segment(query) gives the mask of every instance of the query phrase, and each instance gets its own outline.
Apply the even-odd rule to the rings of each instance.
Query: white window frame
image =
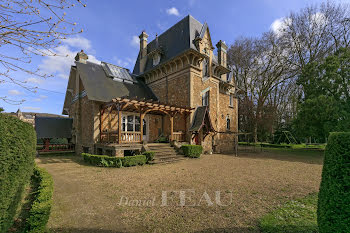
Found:
[[[205,58],[204,60],[203,58],[202,67],[202,71],[203,79],[208,79],[210,75],[209,74],[209,58]]]
[[[122,132],[126,132],[124,133],[131,132],[141,132],[141,121],[139,125],[140,125],[140,131],[135,131],[136,126],[136,122],[135,118],[137,117],[141,117],[137,114],[127,113],[122,113]],[[132,127],[132,131],[130,130],[129,132],[128,127],[128,118],[129,116],[133,116],[132,125],[133,125]]]
[[[210,88],[208,88],[206,89],[201,92],[202,102],[202,106],[209,106],[210,104]],[[206,101],[207,103],[204,102],[204,99],[206,95],[207,97],[207,101]]]
[[[234,107],[234,97],[232,93],[230,93],[229,98],[229,105],[230,107]]]

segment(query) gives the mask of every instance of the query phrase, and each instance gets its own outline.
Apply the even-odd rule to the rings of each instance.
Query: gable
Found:
[[[159,65],[173,58],[190,49],[198,50],[195,44],[195,38],[199,36],[203,27],[201,23],[195,19],[190,15],[188,15],[180,21],[160,35],[158,37],[158,44],[155,39],[147,44],[147,53],[149,54],[153,52],[154,50],[161,49],[162,53],[160,60]],[[153,60],[150,55],[147,59],[144,72],[152,69],[157,66],[153,66]],[[139,54],[134,67],[133,74],[138,75],[140,74],[140,54]]]

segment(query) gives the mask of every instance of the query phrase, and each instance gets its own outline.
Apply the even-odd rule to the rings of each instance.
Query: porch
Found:
[[[175,106],[157,102],[124,98],[117,98],[108,103],[101,105],[99,117],[100,117],[99,126],[99,144],[112,144],[116,145],[131,144],[140,144],[144,142],[153,142],[154,138],[150,137],[152,131],[152,135],[158,133],[158,137],[161,133],[170,141],[175,141],[184,142],[189,140],[186,135],[187,130],[187,119],[193,108]],[[154,119],[161,119],[162,123],[162,128],[161,132],[153,132],[156,130],[150,122],[154,122]],[[166,134],[163,130],[164,125],[168,125],[170,129]],[[181,122],[181,130],[176,131],[173,129],[180,129],[179,125]]]

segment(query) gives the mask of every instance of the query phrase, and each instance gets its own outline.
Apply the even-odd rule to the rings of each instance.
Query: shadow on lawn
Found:
[[[43,157],[39,157],[37,158],[40,162],[42,164],[60,163],[77,163],[81,165],[89,165],[85,163],[84,162],[82,158],[83,157],[77,156],[47,156]]]
[[[310,164],[316,164],[321,165],[323,164],[324,152],[318,151],[313,151],[291,150],[269,150],[264,149],[263,151],[259,152],[240,152],[238,153],[238,157],[257,159],[270,159],[283,161],[296,162],[300,162]]]

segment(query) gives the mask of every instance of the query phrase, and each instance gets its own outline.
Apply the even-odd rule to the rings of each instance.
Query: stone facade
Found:
[[[140,73],[136,76],[143,80],[147,86],[151,89],[160,102],[168,105],[188,107],[195,109],[200,106],[207,105],[209,110],[209,114],[213,128],[209,134],[204,136],[202,131],[196,132],[198,140],[193,140],[193,132],[189,131],[196,111],[186,115],[174,114],[173,132],[182,132],[186,134],[185,138],[188,143],[202,145],[205,153],[232,153],[235,149],[238,127],[237,111],[238,109],[233,78],[229,80],[226,75],[230,72],[227,65],[227,47],[224,42],[220,41],[216,44],[218,55],[214,55],[214,47],[211,40],[209,28],[203,24],[203,35],[195,39],[196,50],[189,49],[169,59],[165,62],[159,62],[164,52],[160,47],[148,52],[147,41],[148,35],[143,31],[140,36],[140,52],[136,66]],[[69,86],[73,89],[73,96],[78,96],[77,100],[69,106],[69,116],[74,118],[74,127],[73,140],[76,144],[77,153],[84,151],[96,154],[96,146],[100,141],[100,132],[109,131],[116,131],[120,128],[118,124],[118,115],[116,110],[107,110],[109,114],[100,115],[100,108],[104,103],[90,100],[84,93],[85,90],[78,73],[72,68]],[[170,116],[166,114],[161,115],[147,113],[146,117],[147,123],[147,142],[153,142],[161,135],[170,136],[171,129],[170,124]],[[145,69],[150,60],[155,58],[152,68]],[[77,56],[77,62],[87,62],[81,59],[81,51]],[[131,113],[121,112],[122,116]],[[101,117],[103,124],[99,126]],[[118,155],[119,152],[112,152]]]

